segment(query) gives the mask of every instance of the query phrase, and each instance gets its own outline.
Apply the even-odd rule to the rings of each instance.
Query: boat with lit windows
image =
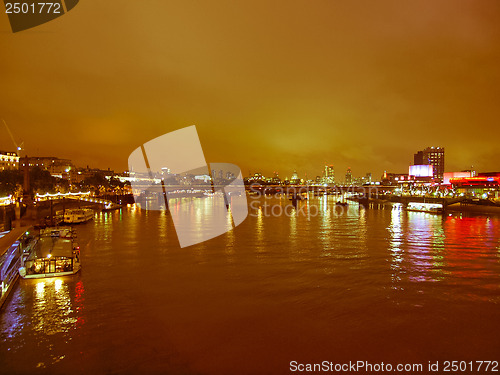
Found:
[[[443,205],[439,203],[431,203],[413,202],[409,202],[407,206],[407,211],[422,212],[426,213],[441,214],[443,213]]]
[[[64,216],[64,223],[69,224],[83,223],[89,221],[94,218],[94,212],[92,209],[86,208],[80,208],[76,209],[69,209],[65,211]]]
[[[0,233],[0,307],[4,304],[13,289],[19,277],[18,269],[22,264],[23,255],[29,253],[35,242],[33,227],[20,227],[7,232]]]
[[[81,269],[79,247],[75,240],[76,235],[73,229],[68,227],[45,228],[41,231],[32,250],[23,260],[23,265],[19,270],[20,276],[25,279],[42,278],[64,276],[75,274]]]

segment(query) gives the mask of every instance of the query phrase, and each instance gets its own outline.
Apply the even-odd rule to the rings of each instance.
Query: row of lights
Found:
[[[13,203],[12,195],[7,196],[9,197],[0,197],[0,206],[4,206],[9,205]]]
[[[85,192],[71,193],[72,192],[67,193],[63,193],[59,192],[54,194],[47,193],[42,195],[37,193],[35,197],[37,201],[44,198],[48,199],[53,198],[67,197],[76,196],[81,196],[90,195],[90,190],[89,192]]]

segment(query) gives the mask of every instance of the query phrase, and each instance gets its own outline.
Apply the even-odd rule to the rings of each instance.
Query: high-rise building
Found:
[[[373,173],[370,172],[366,173],[365,178],[365,183],[371,183],[372,181],[372,174]]]
[[[345,180],[346,185],[351,185],[353,183],[352,174],[351,168],[348,168],[346,173]]]
[[[428,147],[414,154],[414,165],[433,165],[433,177],[443,182],[443,178],[445,166],[445,149],[441,147]]]
[[[333,165],[327,165],[325,166],[324,175],[324,183],[333,184],[335,183],[335,174]]]

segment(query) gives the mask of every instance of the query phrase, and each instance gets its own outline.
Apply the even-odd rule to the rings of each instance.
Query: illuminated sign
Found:
[[[410,176],[421,177],[432,177],[433,175],[433,166],[431,165],[413,165],[409,167],[409,174]]]

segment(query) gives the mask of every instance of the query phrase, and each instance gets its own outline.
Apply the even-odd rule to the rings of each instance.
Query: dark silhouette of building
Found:
[[[423,151],[419,151],[415,154],[414,155],[414,165],[427,165],[428,163],[426,160],[424,163],[424,155]]]

